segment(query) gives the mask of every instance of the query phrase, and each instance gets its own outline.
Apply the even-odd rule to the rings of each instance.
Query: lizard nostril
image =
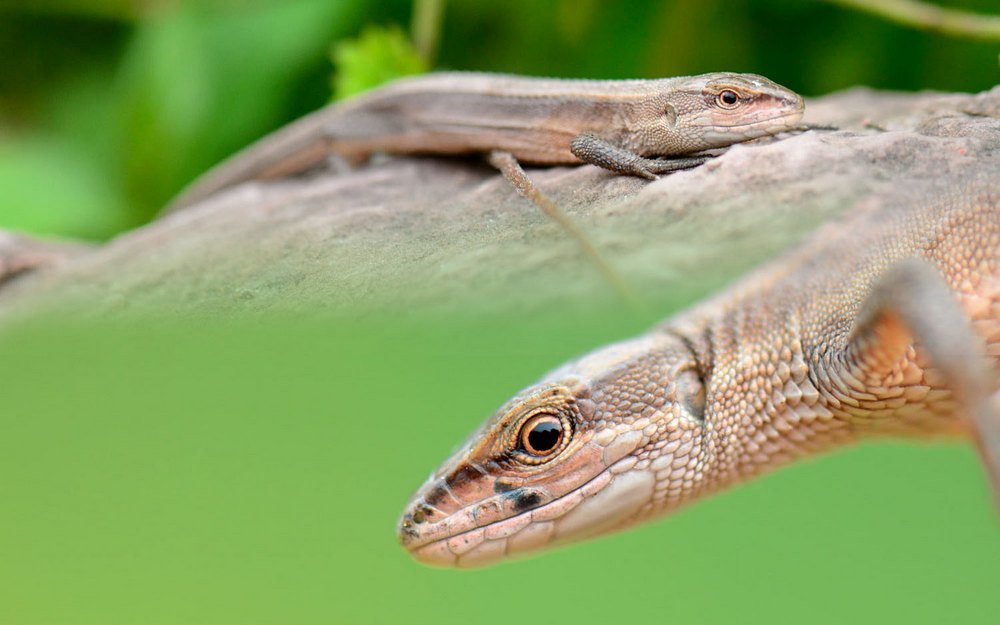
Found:
[[[421,504],[421,505],[416,506],[411,516],[412,521],[416,524],[421,524],[429,520],[430,517],[433,516],[433,510]]]

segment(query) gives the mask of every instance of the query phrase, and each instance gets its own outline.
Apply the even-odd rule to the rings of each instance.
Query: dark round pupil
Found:
[[[528,441],[531,450],[538,452],[546,452],[551,450],[558,444],[562,429],[561,424],[556,421],[544,421],[535,425],[528,434]]]
[[[730,105],[737,103],[738,98],[737,94],[731,91],[724,91],[722,94],[722,100],[725,104]]]

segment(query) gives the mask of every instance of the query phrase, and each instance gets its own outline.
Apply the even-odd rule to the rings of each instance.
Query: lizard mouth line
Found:
[[[803,111],[797,111],[788,113],[746,123],[729,125],[715,124],[692,124],[691,127],[702,128],[718,128],[735,129],[752,127],[762,124],[796,116],[800,117],[803,115]]]
[[[467,529],[451,535],[423,542],[418,540],[406,547],[409,551],[414,552],[427,547],[441,544],[454,539],[469,535],[478,531],[485,531],[490,528],[512,523],[524,517],[552,509],[566,503],[567,498],[571,497],[595,481],[610,473],[610,466],[575,488],[545,504],[500,520],[493,521],[487,524]],[[577,501],[558,514],[539,520],[540,521],[554,521],[562,517],[581,503],[587,497],[581,496]],[[532,524],[530,520],[527,524],[504,537],[515,535]],[[603,486],[590,495],[595,494],[604,488]],[[492,539],[485,538],[480,543],[485,542]],[[444,523],[447,519],[442,519],[439,523]]]

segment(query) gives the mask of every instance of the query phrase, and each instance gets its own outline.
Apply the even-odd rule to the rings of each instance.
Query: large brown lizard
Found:
[[[600,349],[554,371],[510,400],[416,492],[399,522],[399,540],[419,560],[430,564],[474,566],[619,529],[664,514],[711,492],[824,449],[876,435],[973,434],[995,484],[1000,486],[1000,411],[997,390],[1000,368],[1000,180],[986,167],[977,175],[924,183],[891,195],[891,201],[869,201],[844,219],[825,226],[790,253],[759,270],[724,293],[670,319],[646,335]]]

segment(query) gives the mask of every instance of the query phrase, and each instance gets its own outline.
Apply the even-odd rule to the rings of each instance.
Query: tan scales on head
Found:
[[[665,91],[657,98],[651,99],[650,106],[657,107],[664,111],[656,123],[645,122],[630,129],[631,137],[623,136],[617,139],[641,155],[654,156],[662,154],[665,136],[673,136],[672,143],[683,143],[686,150],[691,152],[722,147],[788,130],[799,122],[804,112],[804,102],[801,96],[761,76],[751,74],[716,73],[688,78],[683,84]],[[645,115],[644,120],[657,118]]]

